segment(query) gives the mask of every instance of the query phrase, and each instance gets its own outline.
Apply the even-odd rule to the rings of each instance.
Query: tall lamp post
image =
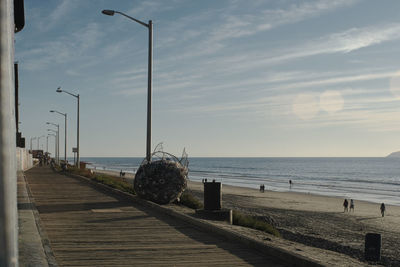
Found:
[[[48,133],[48,137],[52,135],[56,136],[55,137],[55,152],[54,156],[57,163],[57,165],[59,161],[58,150],[58,132],[55,130],[51,129],[47,129]],[[55,134],[50,134],[50,133],[54,133]]]
[[[30,140],[30,149],[32,154],[32,148],[33,150],[32,145],[32,140],[34,140],[38,138],[36,137],[31,137]]]
[[[147,109],[147,126],[146,149],[146,158],[147,162],[151,162],[151,103],[152,81],[152,61],[153,39],[153,24],[151,20],[148,21],[148,23],[143,22],[125,14],[121,12],[112,10],[103,10],[102,13],[109,16],[113,16],[116,13],[126,17],[148,28],[149,32],[148,55],[148,86]]]
[[[68,94],[76,98],[77,100],[77,152],[76,167],[79,168],[80,156],[79,158],[80,153],[79,142],[79,125],[80,127],[79,119],[80,117],[79,112],[80,102],[80,98],[79,94],[73,94],[65,90],[62,90],[61,87],[58,87],[56,91],[56,92],[60,93],[63,92]]]
[[[67,113],[63,113],[55,110],[50,110],[51,113],[57,113],[63,116],[64,116],[65,124],[65,140],[64,155],[64,160],[66,165],[67,161]]]
[[[56,131],[52,129],[48,129],[46,130],[51,131],[55,133],[56,135],[56,143],[55,156],[57,164],[59,164],[59,124],[52,123],[50,122],[46,122],[47,125],[52,125],[56,127],[57,127],[57,131]]]
[[[57,135],[55,134],[48,134],[47,138],[51,136],[54,136],[55,138],[55,144],[54,142],[55,150],[54,157],[56,157],[57,153]]]
[[[37,150],[39,150],[40,137],[41,138],[46,136],[44,135],[40,136],[37,138]]]

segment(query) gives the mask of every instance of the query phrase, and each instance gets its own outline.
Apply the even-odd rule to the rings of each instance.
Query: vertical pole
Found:
[[[148,62],[148,94],[147,113],[147,132],[146,153],[146,158],[147,162],[151,162],[151,118],[152,90],[152,61],[153,39],[153,25],[151,20],[150,19],[148,24],[149,34],[149,41]]]
[[[67,162],[67,114],[65,113],[64,117],[65,115],[65,146],[64,157],[65,165]]]
[[[18,126],[19,120],[19,109],[18,102],[19,96],[18,98],[19,92],[19,88],[18,71],[18,62],[15,62],[14,65],[14,72],[15,96],[15,110],[16,128],[16,133],[20,132],[19,131],[19,124]]]
[[[46,139],[46,153],[48,153],[48,140],[49,136],[47,136]]]
[[[79,120],[80,114],[79,116],[80,102],[80,97],[78,93],[77,98],[77,149],[76,166],[78,168],[80,168],[80,154],[79,137],[79,131],[80,133],[79,127],[80,125]]]
[[[56,132],[55,139],[55,144],[54,142],[55,149],[54,157],[56,164],[58,162],[57,157],[57,138],[58,134]]]
[[[18,232],[17,209],[17,177],[16,172],[17,168],[16,163],[16,128],[14,104],[15,99],[14,90],[14,72],[13,68],[14,58],[14,30],[15,28],[13,16],[13,0],[1,0],[0,3],[0,96],[0,266],[18,266]]]
[[[57,164],[60,164],[59,159],[59,152],[60,154],[59,149],[59,124],[57,124],[57,157],[56,155],[57,159],[56,157],[57,161]]]

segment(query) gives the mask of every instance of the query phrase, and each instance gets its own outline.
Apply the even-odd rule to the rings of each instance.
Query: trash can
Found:
[[[376,262],[380,261],[381,257],[381,236],[380,234],[372,233],[367,233],[365,237],[365,260],[370,261],[374,261]]]
[[[204,185],[204,210],[210,210],[208,211],[216,210],[220,210],[221,208],[221,184],[222,183],[213,181],[214,182],[205,182]]]
[[[85,169],[87,164],[87,162],[82,162],[81,160],[80,164],[79,168],[80,166],[80,169]]]

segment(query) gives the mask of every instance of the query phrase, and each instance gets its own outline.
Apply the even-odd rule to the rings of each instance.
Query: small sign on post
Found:
[[[75,146],[74,148],[73,146],[72,151],[74,155],[74,164],[78,167],[80,166],[77,166],[76,161],[76,154],[78,151],[78,150]]]

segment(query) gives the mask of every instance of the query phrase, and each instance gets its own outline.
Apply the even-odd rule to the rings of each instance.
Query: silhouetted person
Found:
[[[289,180],[290,190],[292,186],[292,180]]]
[[[120,178],[121,177],[123,173],[121,168],[120,174]]]
[[[384,217],[385,209],[385,205],[383,202],[380,207],[381,212],[382,216],[383,217]]]
[[[352,198],[350,201],[350,211],[352,211],[352,209],[354,213],[354,200]]]
[[[261,185],[260,186],[260,192],[264,193],[265,189],[265,185],[263,184]]]
[[[348,204],[349,204],[346,198],[343,203],[344,211],[345,212],[349,211],[348,210]]]

